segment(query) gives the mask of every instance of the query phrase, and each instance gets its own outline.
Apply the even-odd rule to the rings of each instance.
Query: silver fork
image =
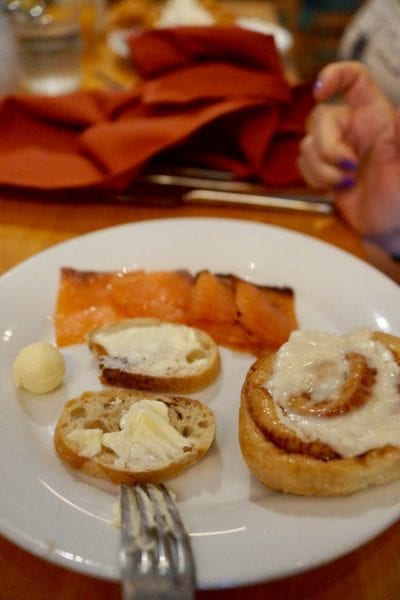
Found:
[[[194,598],[195,580],[195,569],[191,545],[172,496],[164,485],[143,484],[131,486],[121,485],[121,550],[120,554],[123,596],[124,600],[188,600]]]

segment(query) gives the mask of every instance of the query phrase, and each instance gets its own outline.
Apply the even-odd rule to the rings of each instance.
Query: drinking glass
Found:
[[[29,3],[13,13],[14,30],[16,39],[19,74],[22,88],[28,92],[49,95],[56,95],[74,91],[80,86],[81,78],[82,42],[80,23],[79,2],[75,0],[48,0],[47,2]]]

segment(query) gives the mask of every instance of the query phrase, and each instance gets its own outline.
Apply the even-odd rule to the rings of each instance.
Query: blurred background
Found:
[[[337,49],[344,30],[357,10],[365,3],[360,0],[264,0],[265,5],[269,5],[277,16],[279,24],[291,32],[294,40],[291,57],[295,64],[299,74],[303,78],[313,78],[322,66],[328,62],[337,58]],[[240,5],[240,12],[246,11],[248,17],[255,17],[259,11],[261,3],[250,0],[217,0],[220,7],[228,12],[236,9],[236,5]],[[108,0],[108,5],[117,5],[126,2],[127,0]],[[158,6],[165,4],[165,0],[151,0],[151,4]],[[202,0],[205,6],[218,3],[213,0]],[[143,0],[136,0],[138,7]],[[135,4],[135,0],[127,1]]]
[[[302,78],[313,78],[323,65],[337,58],[337,52],[340,40],[346,27],[357,10],[364,3],[360,0],[274,0],[273,2],[276,8],[281,24],[292,32],[294,41],[292,52],[292,57]],[[229,2],[235,0],[224,0]]]
[[[364,3],[360,0],[260,0],[215,0],[200,0],[203,6],[213,9],[217,6],[226,15],[240,11],[243,17],[254,18],[265,16],[265,11],[270,9],[274,19],[281,26],[292,34],[293,43],[290,52],[290,59],[293,63],[300,78],[304,79],[313,78],[323,65],[337,58],[339,43],[346,27],[356,12]],[[137,11],[141,10],[144,0],[108,0],[109,8],[121,7],[128,4],[137,6]],[[147,5],[151,5],[157,9],[164,6],[168,0],[147,0]]]
[[[129,58],[123,35],[133,28],[138,31],[158,25],[163,14],[163,25],[183,24],[185,16],[193,24],[198,24],[196,19],[204,20],[205,12],[218,24],[231,24],[241,18],[241,25],[256,29],[260,28],[265,33],[276,33],[280,49],[285,61],[289,77],[298,81],[314,78],[323,65],[338,58],[339,45],[346,27],[362,4],[361,0],[0,0],[0,8],[6,9],[6,14],[0,10],[0,52],[4,60],[0,62],[0,71],[6,70],[9,82],[0,87],[0,92],[14,91],[13,74],[15,54],[4,19],[4,14],[16,16],[29,14],[29,19],[38,21],[41,14],[55,14],[56,9],[70,5],[77,5],[80,15],[80,27],[86,52],[83,56],[84,82],[85,87],[94,87],[99,83],[114,87],[131,85],[131,67],[120,60]],[[89,72],[96,62],[96,73]],[[110,47],[115,55],[110,58]],[[91,68],[85,67],[88,59]]]

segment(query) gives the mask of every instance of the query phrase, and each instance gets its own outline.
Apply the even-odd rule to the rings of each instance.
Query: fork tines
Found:
[[[193,598],[195,583],[195,572],[193,556],[189,539],[180,517],[174,500],[164,485],[142,484],[133,486],[121,485],[121,567],[123,594],[124,599],[147,600],[168,598],[168,600],[185,600]]]

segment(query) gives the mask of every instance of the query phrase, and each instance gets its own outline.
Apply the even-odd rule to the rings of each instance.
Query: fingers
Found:
[[[298,164],[301,173],[309,185],[326,190],[334,188],[344,190],[354,186],[358,164],[376,141],[393,136],[393,126],[394,108],[376,85],[365,66],[357,62],[341,62],[328,65],[321,72],[314,90],[316,100],[321,103],[311,112],[307,122],[308,134],[301,143]],[[323,102],[334,96],[341,96],[341,104]],[[399,115],[397,132],[400,146],[400,113]]]
[[[315,84],[314,91],[315,98],[319,101],[323,101],[336,95],[341,95],[348,102],[350,106],[357,106],[368,105],[374,102],[388,104],[388,100],[373,79],[367,68],[359,62],[346,61],[329,64],[321,71]]]
[[[317,153],[311,136],[307,136],[303,141],[301,147],[301,152],[298,159],[298,165],[299,169],[307,183],[312,187],[322,190],[328,190],[340,182],[341,178],[341,171],[334,166],[321,160]]]
[[[312,141],[304,138],[304,149],[299,156],[297,162],[299,170],[305,180],[309,186],[317,189],[327,191],[332,189],[341,190],[351,189],[355,185],[356,179],[355,170],[352,163],[349,164],[344,161],[341,165],[336,165],[322,161],[312,144]],[[306,147],[309,142],[309,148]]]
[[[310,186],[325,190],[338,186],[346,187],[354,184],[354,172],[357,166],[357,158],[352,148],[345,142],[345,134],[350,117],[349,109],[345,106],[329,105],[320,105],[315,108],[310,115],[308,122],[308,135],[301,141],[298,166],[304,178]]]
[[[357,157],[352,147],[346,141],[346,135],[350,125],[351,112],[348,106],[342,105],[338,105],[320,104],[310,114],[308,123],[309,133],[312,136],[313,144],[318,155],[321,159],[334,165],[340,165],[343,161],[352,162],[357,162]]]

